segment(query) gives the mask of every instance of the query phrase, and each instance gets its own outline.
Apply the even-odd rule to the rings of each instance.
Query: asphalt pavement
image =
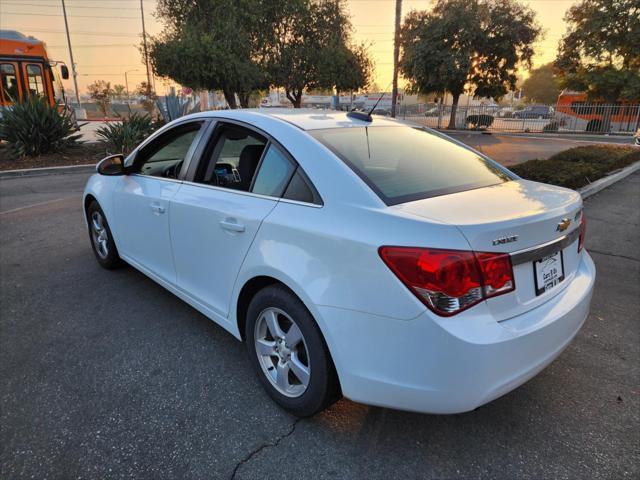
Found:
[[[527,479],[639,478],[640,470],[640,255],[636,244],[640,234],[640,176],[639,172],[587,200],[588,245],[599,272],[590,316],[572,344],[551,366],[520,388],[471,413],[448,416],[421,415],[356,404],[345,399],[312,419],[298,420],[278,408],[263,391],[247,363],[243,345],[209,320],[131,267],[106,272],[95,263],[81,214],[81,193],[86,174],[72,174],[0,179],[0,479],[101,479],[189,479],[354,478]]]

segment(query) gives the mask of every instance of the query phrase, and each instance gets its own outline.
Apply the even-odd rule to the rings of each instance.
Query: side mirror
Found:
[[[66,80],[69,79],[69,70],[67,66],[63,64],[63,65],[60,66],[60,70],[62,79]]]
[[[125,174],[124,161],[124,156],[120,154],[109,156],[101,160],[97,165],[96,169],[99,174],[103,175],[112,176],[123,175]]]

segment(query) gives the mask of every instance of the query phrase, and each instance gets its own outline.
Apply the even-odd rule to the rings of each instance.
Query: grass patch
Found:
[[[554,155],[544,160],[536,159],[527,161],[509,168],[521,177],[530,180],[575,189],[580,188],[613,172],[640,160],[640,149],[632,146],[596,145],[591,145],[569,149]]]

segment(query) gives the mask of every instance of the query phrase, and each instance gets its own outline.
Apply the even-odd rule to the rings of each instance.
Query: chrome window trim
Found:
[[[211,185],[200,183],[185,180],[181,182],[185,185],[189,185],[202,188],[209,189],[239,195],[249,196],[268,200],[277,201],[281,200],[277,197],[269,196],[241,190],[236,190],[228,188]]]
[[[154,179],[160,181],[165,181],[177,183],[181,184],[185,182],[183,180],[164,177],[153,176],[151,175],[147,175],[139,173],[131,173],[124,176],[135,177],[139,177],[143,178]]]
[[[185,185],[187,185],[229,193],[239,195],[249,196],[273,201],[293,204],[303,206],[317,208],[323,208],[324,205],[320,205],[312,203],[298,201],[286,199],[279,197],[258,194],[241,190],[236,190],[228,188],[194,182],[184,180],[179,182]]]
[[[323,205],[312,203],[294,200],[282,198],[279,198],[279,202],[291,204],[300,206],[309,207],[320,209],[324,207],[324,203]]]
[[[510,254],[512,265],[517,265],[534,261],[564,249],[575,242],[579,236],[581,228],[579,227],[566,235],[555,240],[533,247],[517,251]]]

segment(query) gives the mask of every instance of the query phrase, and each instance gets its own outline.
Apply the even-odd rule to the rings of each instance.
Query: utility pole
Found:
[[[143,0],[140,0],[140,5],[142,22],[143,38],[143,43],[144,57],[146,69],[147,79],[147,88],[149,92],[152,87],[151,81],[151,77],[149,68],[148,53],[146,34],[145,21],[144,15]]]
[[[65,0],[61,0],[62,2],[63,13],[67,39],[70,58],[76,98],[78,104],[78,108],[81,108],[81,105],[77,80],[77,76],[76,65],[73,56],[69,30],[66,9]]]
[[[402,0],[396,0],[395,19],[395,33],[394,40],[393,63],[393,77],[392,98],[391,117],[395,118],[396,114],[398,90],[398,65],[399,59],[400,37],[400,28],[402,4]]]

